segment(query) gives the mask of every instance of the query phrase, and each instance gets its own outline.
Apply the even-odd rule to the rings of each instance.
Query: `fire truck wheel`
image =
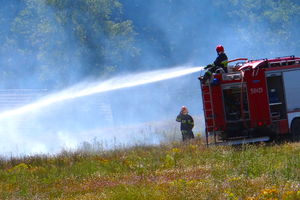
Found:
[[[298,119],[294,119],[292,122],[291,128],[292,136],[294,141],[300,141],[300,118],[296,118]]]

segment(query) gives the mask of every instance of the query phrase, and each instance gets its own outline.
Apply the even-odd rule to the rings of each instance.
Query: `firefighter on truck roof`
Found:
[[[204,69],[207,70],[203,77],[201,79],[202,83],[204,83],[208,80],[209,80],[213,72],[214,73],[227,73],[228,71],[227,66],[228,62],[228,58],[226,54],[225,53],[224,47],[222,45],[218,45],[216,48],[216,51],[218,55],[213,64],[211,64],[207,65]]]
[[[192,117],[188,114],[188,109],[184,106],[183,105],[179,114],[176,119],[176,121],[181,123],[181,126],[180,128],[181,130],[183,142],[184,141],[188,139],[193,139],[194,137],[193,131],[192,130],[194,126],[194,121]]]

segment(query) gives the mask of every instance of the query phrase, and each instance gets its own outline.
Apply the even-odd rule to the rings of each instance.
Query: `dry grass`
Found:
[[[38,156],[19,158],[12,158],[8,160],[0,160],[0,199],[137,199],[272,199],[300,199],[300,143],[289,143],[281,145],[267,146],[263,144],[243,146],[238,148],[232,147],[214,147],[206,148],[200,140],[195,140],[189,143],[175,143],[157,147],[145,146],[135,147],[130,149],[88,153],[83,151],[72,153],[64,152],[56,156]]]

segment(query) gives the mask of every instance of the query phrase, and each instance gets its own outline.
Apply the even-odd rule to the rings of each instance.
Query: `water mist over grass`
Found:
[[[35,102],[16,109],[10,110],[0,113],[0,135],[3,139],[1,144],[2,154],[58,153],[62,148],[71,149],[75,149],[83,142],[97,140],[102,144],[104,149],[109,149],[122,146],[131,146],[137,144],[158,144],[171,138],[176,139],[172,134],[178,134],[178,127],[174,119],[183,104],[187,105],[192,104],[198,108],[193,112],[199,114],[202,109],[198,107],[201,105],[199,83],[196,78],[202,67],[190,67],[187,66],[160,70],[136,74],[120,76],[104,81],[88,82],[82,83],[60,92],[45,97]]]

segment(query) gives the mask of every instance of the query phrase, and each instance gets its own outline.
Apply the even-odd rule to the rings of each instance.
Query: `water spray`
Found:
[[[154,71],[135,74],[134,75],[120,76],[102,82],[96,83],[84,83],[65,90],[61,92],[45,97],[31,104],[29,104],[19,108],[10,110],[0,113],[0,119],[11,117],[16,115],[20,115],[25,113],[34,111],[53,104],[67,100],[86,96],[110,91],[125,88],[133,87],[156,82],[160,81],[174,78],[194,73],[202,70],[204,67],[188,67],[190,68],[182,67],[177,67],[177,68],[158,70]]]

